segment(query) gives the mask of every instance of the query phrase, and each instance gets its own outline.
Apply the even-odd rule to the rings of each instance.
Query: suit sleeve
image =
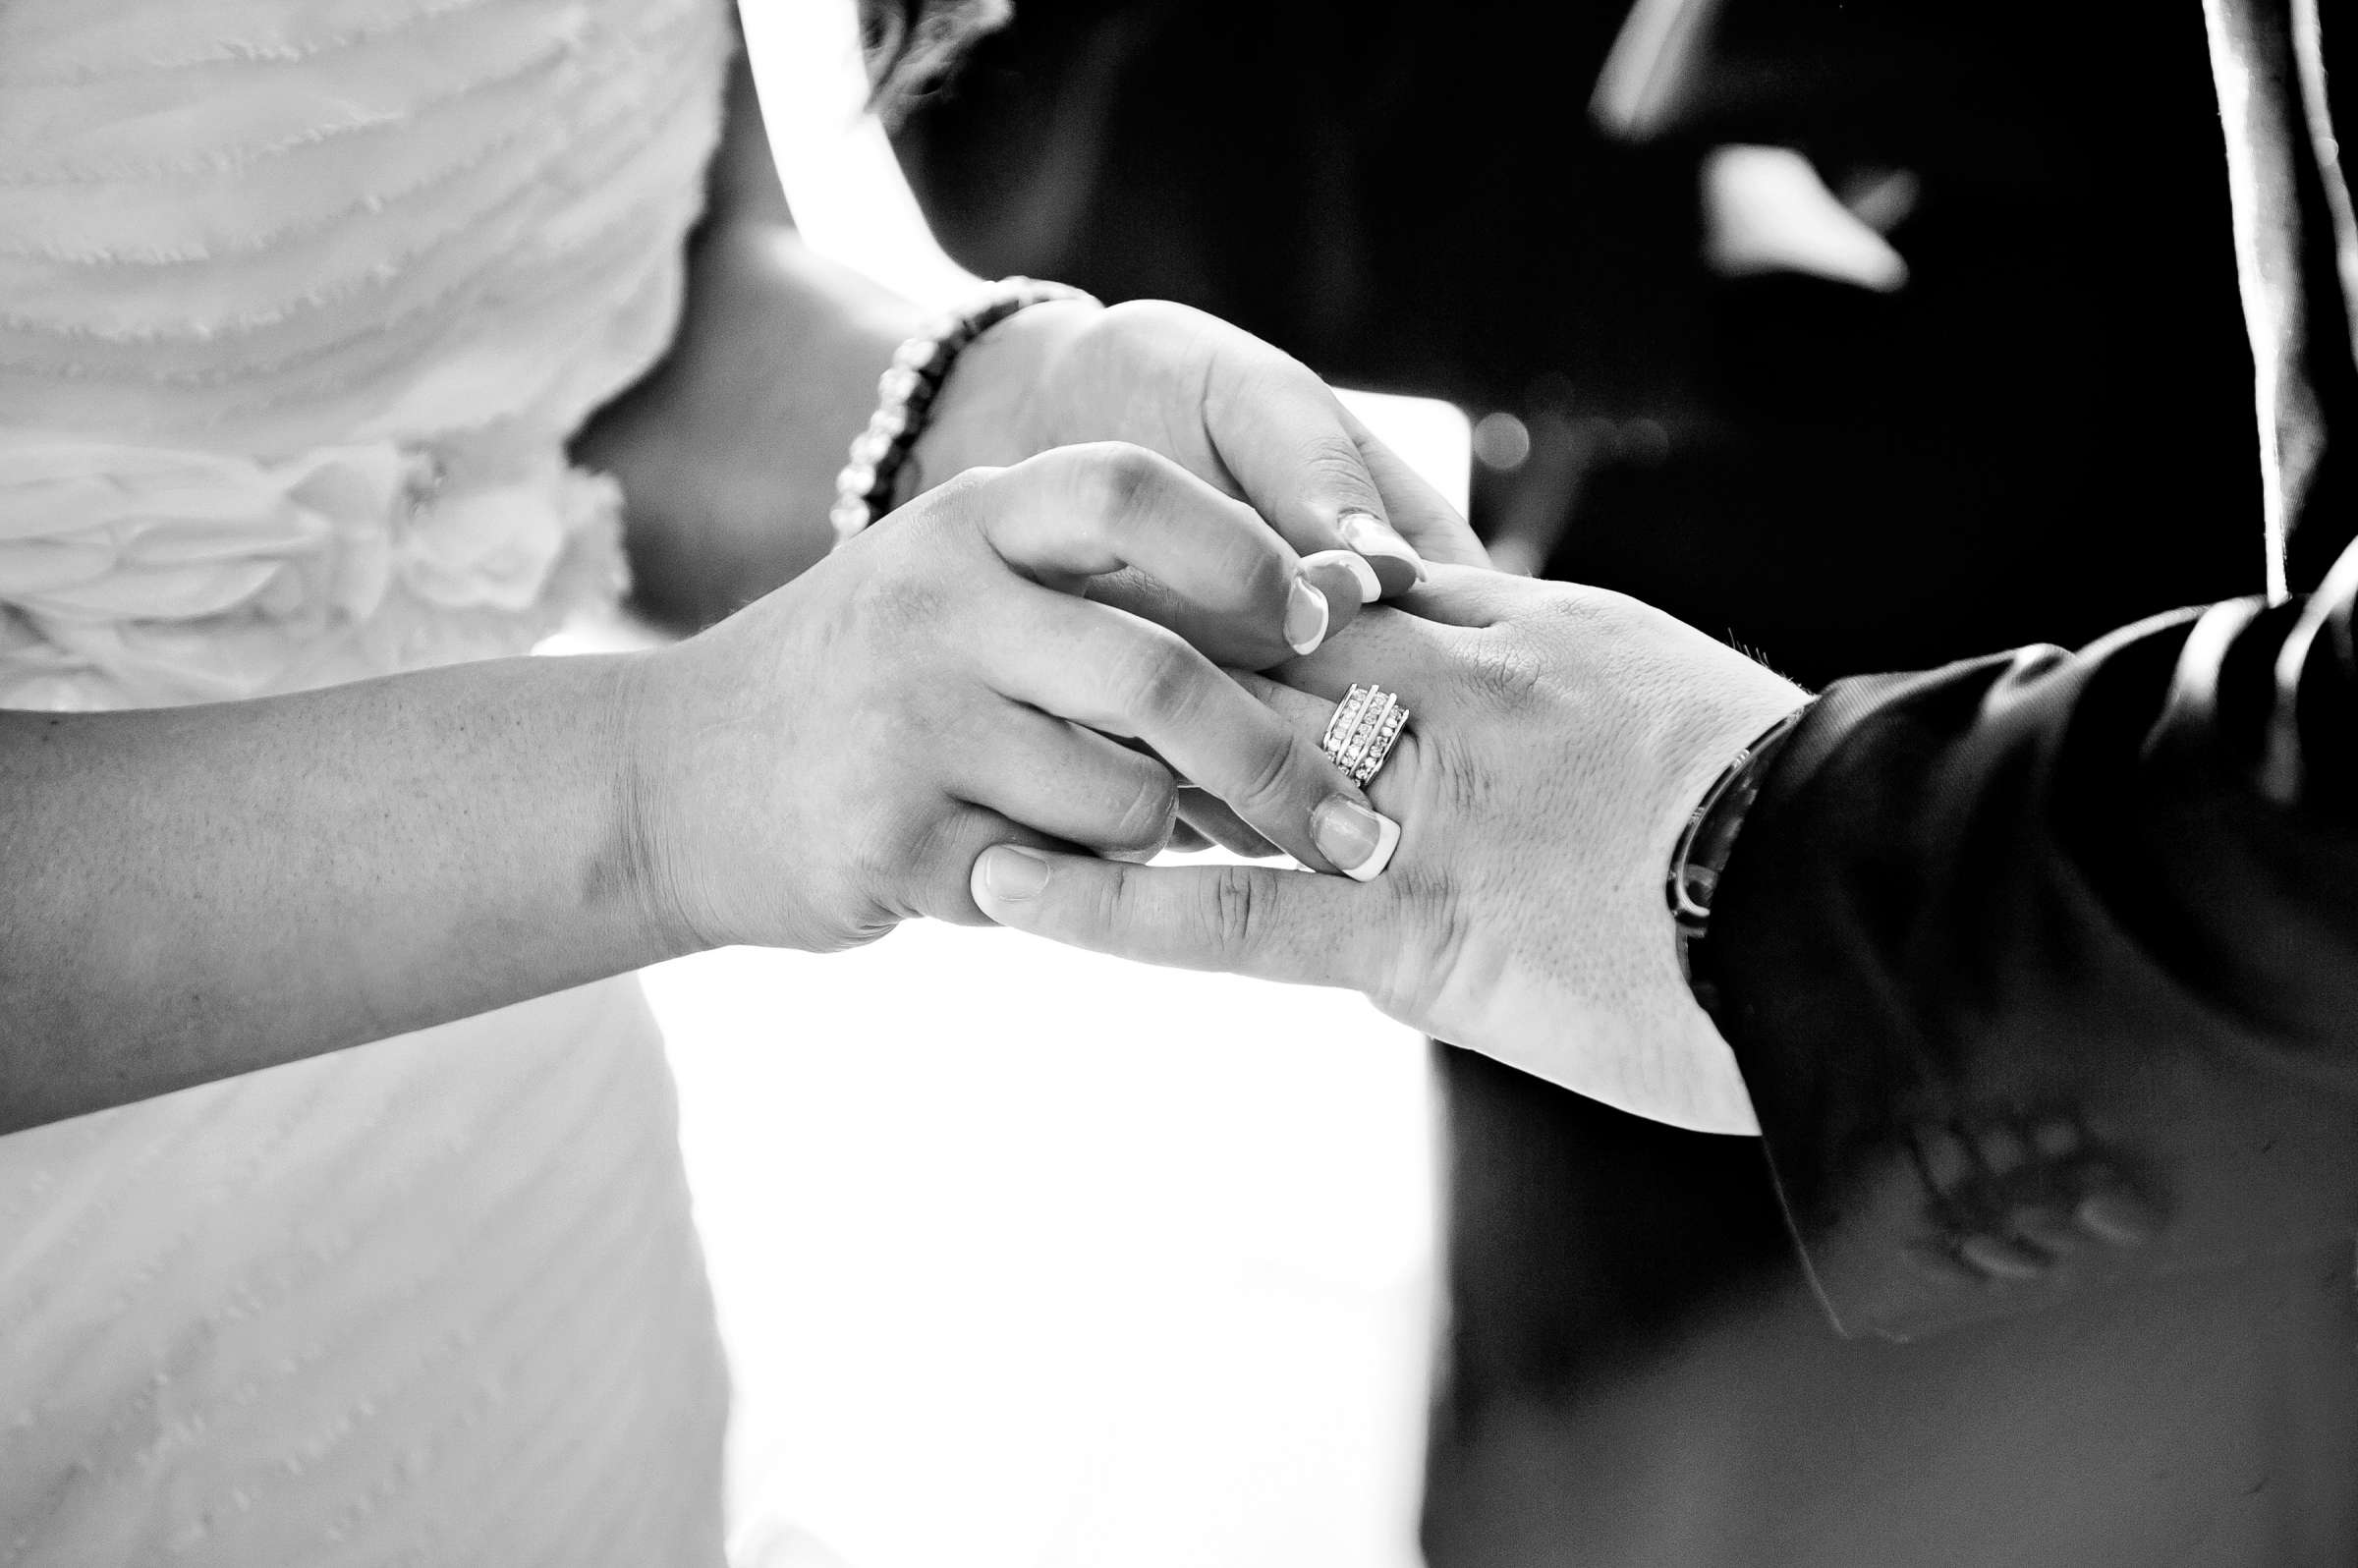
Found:
[[[1905,1338],[2156,1271],[2209,1267],[2348,1236],[2358,1229],[2358,667],[2351,638],[2358,547],[2309,600],[2230,602],[2143,622],[2077,653],[2035,647],[1924,673],[1852,679],[1830,687],[1773,760],[1726,864],[1697,974],[1751,1088],[1782,1200],[1816,1284],[1840,1329]]]

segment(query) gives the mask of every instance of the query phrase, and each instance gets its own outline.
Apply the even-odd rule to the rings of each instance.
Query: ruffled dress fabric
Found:
[[[658,359],[673,329],[731,33],[725,0],[9,0],[0,6],[0,706],[79,710],[238,700],[529,648],[573,613],[622,589],[617,486],[568,465],[563,444],[587,415]],[[717,1564],[725,1379],[679,1157],[671,1080],[636,982],[624,979],[350,1051],[0,1138],[0,1564]]]

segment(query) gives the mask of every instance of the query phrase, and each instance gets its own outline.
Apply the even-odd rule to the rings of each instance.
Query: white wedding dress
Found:
[[[672,328],[731,36],[726,0],[0,0],[0,706],[82,709],[236,699],[529,647],[573,610],[620,591],[617,488],[565,463],[568,433],[658,357]],[[725,1379],[677,1148],[672,1085],[636,982],[624,979],[400,1038],[0,1139],[0,1565],[718,1564]]]

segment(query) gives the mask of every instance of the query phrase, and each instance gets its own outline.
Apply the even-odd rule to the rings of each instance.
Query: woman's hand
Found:
[[[1251,503],[1300,554],[1350,549],[1373,565],[1384,594],[1403,592],[1423,576],[1422,562],[1487,565],[1487,555],[1462,517],[1348,412],[1316,373],[1273,347],[1207,313],[1164,302],[1136,302],[1102,309],[1079,304],[1033,307],[989,331],[961,357],[915,456],[921,481],[945,479],[967,467],[1002,464],[1059,445],[1109,440],[1134,443],[1169,457],[1203,479]]]
[[[700,943],[758,943],[827,951],[873,938],[910,916],[982,923],[968,890],[968,867],[992,842],[1150,856],[1169,839],[1178,772],[1226,799],[1255,830],[1315,867],[1349,869],[1350,842],[1314,833],[1314,813],[1366,807],[1308,739],[1221,672],[1215,661],[1262,668],[1318,645],[1330,624],[1327,600],[1305,579],[1300,556],[1250,510],[1165,460],[1130,446],[1057,449],[1003,471],[973,471],[900,510],[784,588],[694,640],[649,655],[637,708],[642,852],[669,914]],[[1161,584],[1188,636],[1063,589],[1128,570]]]
[[[1283,669],[1286,687],[1249,677],[1245,684],[1313,739],[1354,681],[1398,691],[1411,723],[1369,793],[1402,830],[1389,871],[1365,886],[1258,867],[1144,868],[995,848],[976,864],[977,904],[998,923],[1139,960],[1361,989],[1391,1017],[1641,1115],[1702,1130],[1753,1132],[1753,1113],[1732,1057],[1677,971],[1663,883],[1677,833],[1712,779],[1754,737],[1804,700],[1800,690],[1738,652],[1635,600],[1592,588],[1442,567],[1403,613],[1373,612],[1319,651]]]
[[[1428,562],[1487,566],[1487,555],[1464,519],[1418,475],[1371,433],[1309,367],[1243,330],[1199,310],[1164,302],[1135,302],[1104,308],[1078,303],[1033,306],[994,327],[960,356],[910,464],[917,488],[976,466],[1004,464],[1067,443],[1118,440],[1151,449],[1251,507],[1308,561],[1341,630],[1370,601],[1407,591],[1426,577]],[[1268,856],[1272,846],[1247,829],[1209,794],[1190,788],[1181,799],[1180,848],[1223,847],[1248,856]],[[1167,590],[1137,573],[1121,573],[1089,585],[1089,595],[1192,635]]]

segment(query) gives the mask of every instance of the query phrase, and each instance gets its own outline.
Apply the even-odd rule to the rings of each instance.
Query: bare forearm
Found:
[[[689,296],[679,334],[663,365],[594,420],[574,449],[580,461],[617,476],[628,498],[629,541],[639,603],[647,614],[681,629],[705,625],[797,575],[827,550],[834,476],[876,400],[876,378],[919,317],[915,307],[811,252],[783,222],[717,218],[692,253]]]
[[[725,134],[710,174],[710,212],[691,249],[682,323],[664,363],[593,420],[574,447],[579,460],[620,477],[629,500],[629,536],[640,609],[676,629],[700,628],[801,573],[829,548],[834,477],[877,400],[877,381],[897,346],[923,324],[919,306],[808,249],[796,233],[772,163],[750,75],[741,62],[730,94]],[[1071,323],[1069,308],[1032,311],[997,328],[960,360],[952,420],[937,418],[909,472],[909,495],[974,465],[1019,462],[1044,444],[1020,427],[1023,398]]]
[[[630,698],[641,657],[498,660],[258,701],[113,714],[0,713],[0,1132],[28,1126],[466,1016],[669,957],[691,944],[656,918],[646,847],[638,840]]]

